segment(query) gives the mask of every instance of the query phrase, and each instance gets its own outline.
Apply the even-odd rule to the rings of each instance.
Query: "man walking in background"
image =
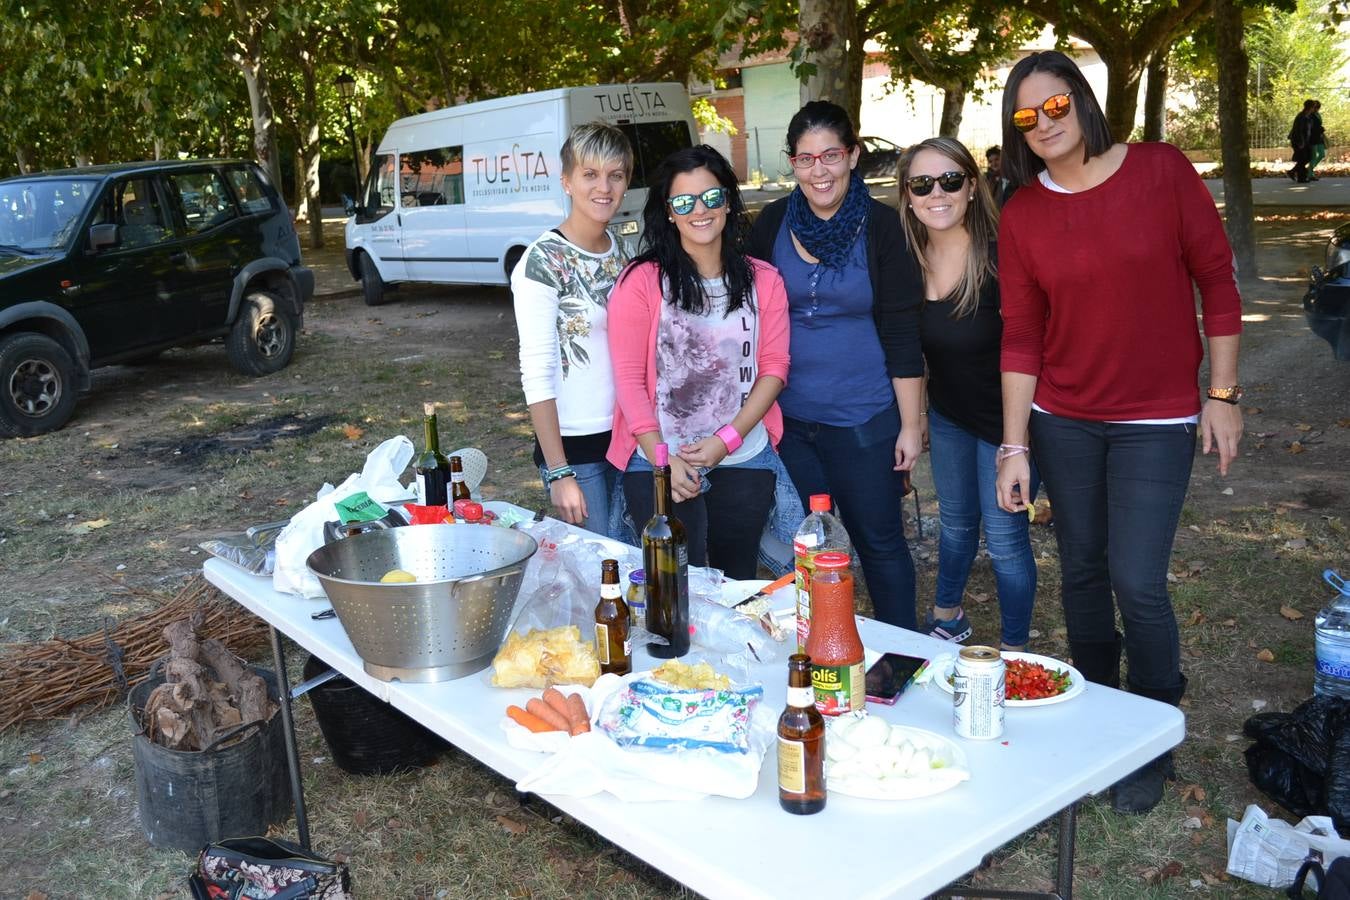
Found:
[[[1309,182],[1308,171],[1308,164],[1312,156],[1313,113],[1316,101],[1308,98],[1304,104],[1302,111],[1295,117],[1288,136],[1293,152],[1294,167],[1287,173],[1296,183],[1305,183]]]

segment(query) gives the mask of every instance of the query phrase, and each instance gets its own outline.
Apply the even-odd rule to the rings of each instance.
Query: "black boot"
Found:
[[[1122,644],[1121,634],[1117,632],[1112,641],[1087,641],[1069,640],[1073,664],[1088,682],[1118,689],[1120,682],[1120,664]]]
[[[1135,815],[1149,812],[1162,800],[1166,781],[1176,779],[1172,751],[1168,751],[1119,781],[1109,790],[1114,811],[1122,814]],[[1132,685],[1129,692],[1176,706],[1184,694],[1186,680],[1183,674],[1180,686],[1165,690],[1150,689]]]

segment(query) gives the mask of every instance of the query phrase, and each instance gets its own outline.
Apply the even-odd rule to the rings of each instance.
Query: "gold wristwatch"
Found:
[[[1234,385],[1233,387],[1221,388],[1210,387],[1207,391],[1207,398],[1216,400],[1234,405],[1237,405],[1243,396],[1243,392],[1240,385]]]

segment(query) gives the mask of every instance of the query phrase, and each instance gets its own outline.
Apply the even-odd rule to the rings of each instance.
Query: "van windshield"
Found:
[[[627,123],[617,125],[626,135],[635,149],[634,172],[629,188],[646,188],[661,162],[672,152],[692,146],[692,141],[688,126],[684,121],[666,121],[662,122]]]

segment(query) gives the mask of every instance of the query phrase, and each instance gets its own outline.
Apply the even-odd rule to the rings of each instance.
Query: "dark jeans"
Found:
[[[713,469],[702,476],[709,481],[710,488],[692,500],[674,503],[673,514],[685,525],[690,564],[720,568],[729,578],[743,580],[756,578],[758,571],[758,547],[774,498],[775,475],[772,470],[730,467]],[[631,517],[639,531],[652,516],[654,509],[654,478],[650,471],[628,471],[623,474],[624,497]]]
[[[1115,638],[1114,596],[1123,623],[1130,687],[1163,692],[1181,687],[1179,636],[1166,578],[1173,542],[1192,467],[1196,437],[1194,424],[1134,425],[1076,420],[1033,411],[1030,428],[1035,455],[1053,507],[1062,576],[1062,596],[1069,641],[1112,642]]]
[[[804,508],[809,508],[809,495],[828,492],[840,510],[843,524],[859,559],[877,620],[908,629],[915,629],[915,571],[902,526],[902,474],[893,470],[895,446],[899,431],[899,411],[893,407],[861,425],[852,427],[829,426],[786,417],[778,452],[800,494]]]

